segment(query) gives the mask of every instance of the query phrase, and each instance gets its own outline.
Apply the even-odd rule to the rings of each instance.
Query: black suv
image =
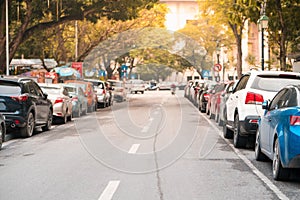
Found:
[[[44,94],[41,89],[38,85],[34,80],[29,78],[11,77],[0,77],[0,111],[5,117],[5,122],[7,130],[15,129],[19,129],[22,137],[28,137],[32,136],[33,132],[36,127],[41,127],[43,131],[48,131],[52,124],[52,117],[53,109],[51,101],[47,98],[47,94]]]

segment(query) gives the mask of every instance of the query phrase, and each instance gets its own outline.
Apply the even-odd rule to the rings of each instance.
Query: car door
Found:
[[[32,87],[36,96],[36,100],[37,114],[37,121],[42,123],[47,121],[48,117],[48,115],[50,107],[50,102],[49,102],[39,86],[34,82],[33,81],[30,83],[30,87]]]
[[[250,76],[248,75],[244,75],[239,81],[231,94],[230,94],[228,99],[226,103],[227,118],[228,122],[231,126],[233,125],[235,108],[238,106],[241,96],[246,86]]]
[[[279,122],[279,116],[282,108],[286,107],[286,101],[290,94],[291,93],[289,89],[283,89],[277,93],[271,102],[269,108],[265,113],[261,119],[261,129],[260,127],[261,133],[261,145],[263,150],[267,151],[268,154],[271,154],[273,151],[273,141],[275,130],[276,127]]]

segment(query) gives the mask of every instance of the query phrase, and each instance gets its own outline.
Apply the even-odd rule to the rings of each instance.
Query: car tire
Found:
[[[234,147],[239,148],[244,148],[246,146],[247,142],[247,137],[243,136],[240,135],[240,129],[239,116],[240,115],[236,114],[234,120],[234,124],[233,139],[233,143]]]
[[[283,167],[281,163],[280,150],[278,138],[275,139],[274,149],[272,167],[272,171],[274,180],[283,181],[289,179],[290,173],[290,169],[284,168]]]
[[[67,121],[72,121],[72,117],[73,118],[71,113],[67,118]]]
[[[6,125],[2,124],[0,126],[0,150],[1,150],[3,142],[5,141],[5,126]]]
[[[260,132],[258,128],[256,135],[255,146],[255,159],[258,161],[266,161],[267,159],[266,155],[265,155],[261,152],[260,139]]]
[[[44,131],[46,131],[50,130],[51,126],[52,126],[53,118],[53,114],[51,110],[50,110],[48,114],[48,118],[45,126],[42,127],[43,132]]]
[[[68,120],[67,119],[67,110],[65,114],[61,119],[61,123],[63,124],[66,124]]]
[[[24,128],[23,126],[20,130],[21,137],[31,137],[33,133],[35,126],[35,120],[32,112],[30,112],[27,117],[26,124]]]

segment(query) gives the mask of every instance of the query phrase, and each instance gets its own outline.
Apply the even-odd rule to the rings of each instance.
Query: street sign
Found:
[[[202,77],[204,78],[208,78],[209,76],[210,71],[208,70],[202,70]]]
[[[220,72],[222,69],[222,65],[218,63],[214,65],[214,71]]]

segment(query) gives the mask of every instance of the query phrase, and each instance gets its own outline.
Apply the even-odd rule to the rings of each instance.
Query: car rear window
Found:
[[[3,96],[9,96],[20,95],[21,93],[21,87],[18,85],[12,83],[6,82],[0,82],[0,95]]]
[[[49,94],[60,94],[60,88],[52,87],[45,87],[41,86],[41,89],[45,92]]]
[[[297,85],[300,84],[300,77],[295,76],[281,75],[283,76],[278,75],[280,76],[257,76],[254,81],[251,87],[251,88],[256,89],[268,91],[275,92],[279,91],[280,89],[288,85],[297,84]]]

